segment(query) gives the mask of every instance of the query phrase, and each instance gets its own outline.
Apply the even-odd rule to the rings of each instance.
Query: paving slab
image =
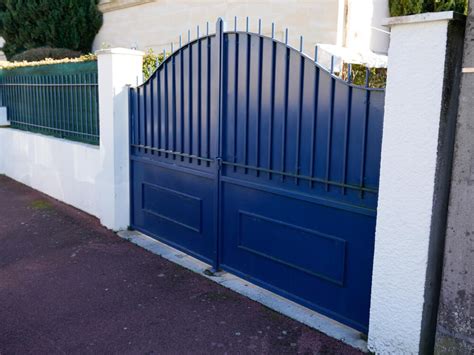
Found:
[[[361,352],[205,278],[129,242],[102,227],[97,219],[1,175],[0,177],[0,354],[72,354],[76,353],[175,354],[357,354]]]

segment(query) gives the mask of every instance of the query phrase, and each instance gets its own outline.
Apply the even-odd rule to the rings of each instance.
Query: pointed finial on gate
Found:
[[[163,49],[163,62],[166,58],[166,49]]]
[[[317,64],[318,62],[318,55],[319,47],[316,43],[315,47],[314,60]]]
[[[179,46],[181,49],[182,45],[182,35],[180,35],[179,38]]]
[[[188,30],[188,45],[190,43],[191,39],[191,32],[192,31]]]
[[[285,44],[288,45],[289,35],[289,31],[287,27],[285,30]]]
[[[174,53],[174,45],[172,41],[170,46],[171,50],[171,53]]]
[[[196,28],[197,39],[201,38],[200,37],[200,28],[198,24]]]
[[[350,83],[352,82],[352,64],[350,63],[348,63],[348,67],[347,82]]]
[[[216,34],[220,34],[224,32],[225,30],[225,20],[224,22],[223,18],[219,17],[216,24]]]
[[[238,23],[238,19],[236,15],[234,18],[234,31],[237,32],[238,26],[237,21]]]
[[[258,21],[258,34],[261,35],[262,33],[262,21],[260,18]]]
[[[334,72],[335,58],[335,56],[334,55],[331,55],[330,70],[331,74],[335,73]]]
[[[275,23],[272,22],[271,29],[271,38],[274,39],[275,37]]]
[[[249,18],[247,15],[246,20],[246,32],[249,32]]]
[[[209,36],[209,23],[207,20],[206,25],[206,35]]]
[[[304,40],[303,36],[300,36],[300,49],[299,47],[300,52],[303,52],[303,42]]]

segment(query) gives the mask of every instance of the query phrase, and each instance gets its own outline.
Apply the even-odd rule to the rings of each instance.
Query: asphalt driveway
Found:
[[[341,354],[360,354],[360,352],[185,269],[128,242],[102,227],[97,219],[0,175],[0,355],[15,354],[97,353],[164,354],[277,354],[286,353]]]

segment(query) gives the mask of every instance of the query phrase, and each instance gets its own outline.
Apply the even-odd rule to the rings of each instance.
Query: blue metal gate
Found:
[[[361,331],[367,332],[368,322],[384,102],[384,90],[357,86],[342,80],[299,51],[273,38],[246,31],[223,31],[223,22],[218,20],[216,33],[203,36],[182,46],[165,60],[146,83],[130,90],[132,206],[132,227],[186,252],[220,269],[227,270]]]

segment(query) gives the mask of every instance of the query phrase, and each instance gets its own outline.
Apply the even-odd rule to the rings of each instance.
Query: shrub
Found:
[[[152,49],[149,49],[148,51],[143,58],[143,68],[142,70],[145,81],[146,80],[152,75],[158,65],[162,63],[164,59],[164,55],[163,53],[157,54],[154,53]]]
[[[39,48],[31,49],[15,55],[11,57],[11,61],[25,61],[29,62],[34,61],[39,61],[43,60],[47,58],[53,59],[76,58],[81,56],[80,52],[62,48],[41,47]]]
[[[14,55],[29,49],[48,46],[54,48],[66,48],[84,53],[89,52],[95,36],[102,24],[102,15],[97,8],[97,0],[0,0],[0,35],[7,41],[2,49],[9,60]]]
[[[455,11],[461,13],[467,14],[467,0],[389,0],[389,4],[390,12],[391,16],[402,16],[422,13],[426,12]]]

